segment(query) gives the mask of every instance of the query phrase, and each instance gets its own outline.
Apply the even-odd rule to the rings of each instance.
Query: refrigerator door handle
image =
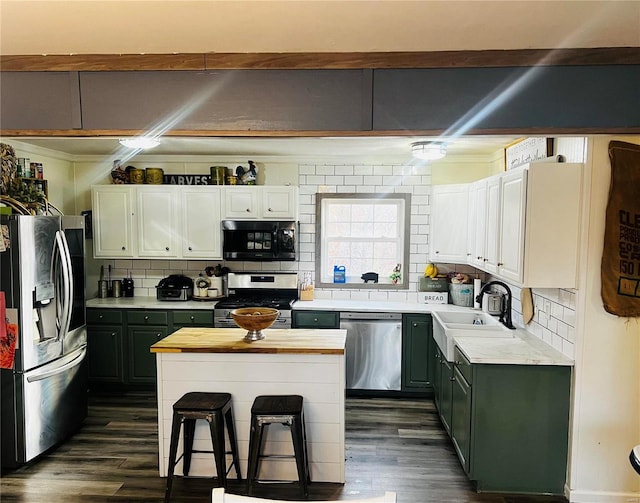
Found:
[[[58,328],[57,341],[69,331],[71,316],[71,304],[73,296],[73,286],[70,255],[65,235],[62,231],[56,231],[56,251],[55,255],[60,258],[57,262],[61,268],[61,278],[56,267],[56,284],[61,279],[62,283],[60,286],[57,306],[62,312],[57,321]]]
[[[85,358],[87,352],[85,345],[81,349],[61,359],[53,369],[46,369],[42,372],[38,372],[32,375],[27,375],[27,382],[34,382],[46,379],[50,377],[64,372],[71,368],[80,365]]]

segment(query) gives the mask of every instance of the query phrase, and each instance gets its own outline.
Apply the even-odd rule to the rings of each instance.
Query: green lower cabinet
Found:
[[[340,313],[335,311],[295,310],[292,313],[292,328],[303,328],[326,329],[335,329],[340,328]]]
[[[99,382],[119,384],[124,384],[123,347],[123,334],[121,325],[93,325],[88,327],[89,338],[88,349],[88,358],[89,380],[92,382]]]
[[[453,444],[462,465],[466,473],[469,474],[470,431],[471,421],[471,387],[464,377],[459,371],[457,367],[454,367],[453,374],[453,381],[451,381],[450,434]]]
[[[125,383],[124,361],[123,357],[124,337],[123,312],[119,310],[109,309],[87,309],[86,315],[87,319],[87,338],[88,372],[90,384],[102,384],[121,385]]]
[[[150,347],[154,344],[168,335],[168,326],[128,326],[128,380],[129,384],[156,384],[156,355],[150,352]]]
[[[571,368],[567,366],[470,364],[463,354],[456,349],[453,389],[452,437],[462,464],[479,492],[498,492],[548,494],[563,494],[566,476],[570,396]]]
[[[402,390],[411,390],[422,391],[432,388],[431,356],[433,352],[432,320],[431,315],[405,314],[403,318],[402,351],[403,351]]]
[[[441,359],[440,384],[440,404],[439,413],[441,421],[447,433],[451,434],[453,387],[453,364],[447,361],[443,354]]]
[[[213,328],[214,324],[213,319],[213,310],[204,311],[202,310],[176,310],[172,312],[172,332],[184,327],[206,327]]]
[[[430,370],[434,395],[434,400],[437,410],[440,411],[441,405],[441,394],[442,356],[438,346],[432,336],[433,354],[431,360]]]

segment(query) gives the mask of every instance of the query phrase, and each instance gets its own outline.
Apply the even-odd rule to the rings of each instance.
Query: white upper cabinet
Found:
[[[260,201],[258,197],[258,191],[254,185],[249,187],[228,187],[224,192],[224,208],[223,212],[225,219],[258,219],[261,215],[259,205]]]
[[[178,234],[177,219],[179,201],[175,186],[169,186],[158,185],[137,188],[137,208],[138,232],[137,236],[138,248],[138,256],[148,258],[178,258]]]
[[[497,274],[505,279],[521,284],[523,280],[524,239],[527,185],[527,169],[515,169],[500,177],[501,191],[501,199],[499,221],[499,240]]]
[[[487,212],[487,180],[480,180],[470,185],[470,192],[473,196],[470,198],[469,219],[469,226],[473,228],[473,240],[471,244],[471,256],[467,263],[481,269],[484,265],[486,238]]]
[[[524,258],[522,276],[522,282],[525,286],[543,288],[577,288],[577,270],[579,258],[579,241],[581,218],[583,172],[583,165],[571,163],[536,163],[529,166],[526,181],[526,190],[524,242]]]
[[[184,234],[181,253],[184,258],[201,259],[222,258],[221,239],[221,214],[220,189],[209,186],[191,186],[180,189],[181,205],[183,210],[181,214],[181,228]]]
[[[297,197],[298,191],[297,187],[291,186],[274,187],[264,186],[262,189],[262,214],[265,219],[278,220],[297,220]]]
[[[469,190],[468,184],[453,184],[451,185],[439,185],[433,186],[430,232],[430,258],[432,262],[467,263],[467,245]]]
[[[224,187],[224,207],[223,214],[225,219],[232,220],[262,219],[269,220],[297,220],[297,200],[298,188],[294,186],[257,186],[235,187]]]
[[[92,187],[93,224],[94,228],[94,257],[102,258],[222,259],[222,214],[227,219],[297,220],[297,186],[263,186],[225,187],[209,185],[182,186],[174,185],[103,185]]]
[[[499,222],[501,195],[500,192],[500,176],[494,176],[487,179],[486,208],[485,235],[484,255],[482,269],[490,273],[497,273],[499,253]]]
[[[467,263],[516,285],[539,288],[576,288],[582,189],[583,164],[557,163],[534,163],[467,185],[471,193],[469,200],[473,207],[467,212],[469,224],[474,226],[473,232],[465,233],[465,239],[473,239],[473,244],[458,242],[459,234],[453,230],[464,227],[458,220],[454,209],[461,205],[463,186],[435,186],[432,219],[432,244],[431,261]],[[463,256],[463,249],[473,250],[470,260]]]
[[[133,190],[131,186],[119,185],[92,187],[92,206],[94,257],[99,258],[131,258],[135,256],[136,251],[133,244],[134,227],[135,223],[133,207],[135,203]]]

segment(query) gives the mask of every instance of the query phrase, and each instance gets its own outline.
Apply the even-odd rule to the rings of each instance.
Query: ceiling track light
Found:
[[[412,157],[422,160],[433,161],[445,157],[447,150],[446,144],[439,142],[424,141],[422,142],[416,142],[411,144]]]
[[[145,150],[153,148],[159,145],[160,141],[156,138],[148,137],[137,137],[121,139],[119,141],[120,144],[128,148],[134,149]]]

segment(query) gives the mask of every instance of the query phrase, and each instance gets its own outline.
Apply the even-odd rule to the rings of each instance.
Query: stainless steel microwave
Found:
[[[295,261],[298,257],[297,235],[298,231],[298,222],[292,221],[270,221],[258,220],[254,221],[224,220],[222,224],[223,236],[223,259],[231,261]]]

